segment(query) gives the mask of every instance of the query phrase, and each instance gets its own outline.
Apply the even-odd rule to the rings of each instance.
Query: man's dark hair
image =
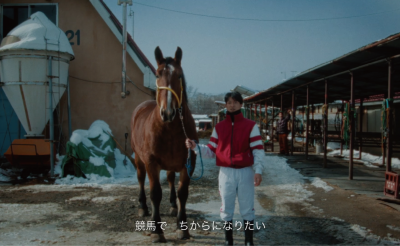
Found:
[[[233,100],[240,102],[238,103],[243,104],[243,99],[240,93],[235,91],[234,92],[230,92],[226,94],[224,99],[225,101],[225,103],[227,103],[229,99],[230,98],[235,99]]]

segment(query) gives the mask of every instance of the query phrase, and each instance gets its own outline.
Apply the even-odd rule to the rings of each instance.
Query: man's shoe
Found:
[[[245,241],[245,245],[248,246],[254,245],[253,240],[254,221],[250,221],[244,220],[244,225]]]
[[[224,230],[225,228],[225,241],[224,245],[233,245],[233,226],[232,219],[231,221],[227,221],[224,223],[225,227]]]

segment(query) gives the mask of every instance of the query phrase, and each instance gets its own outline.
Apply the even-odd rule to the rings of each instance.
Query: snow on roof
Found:
[[[250,96],[256,94],[254,93],[258,93],[256,91],[245,86],[239,85],[238,85],[233,89],[230,91],[236,91],[246,96]]]
[[[22,49],[45,50],[69,53],[74,57],[74,53],[67,37],[62,30],[55,25],[41,12],[37,12],[32,14],[30,18],[16,27],[10,31],[5,39],[12,36],[17,37],[16,42],[7,43],[0,48],[0,51]]]
[[[195,119],[208,119],[209,118],[208,115],[200,114],[192,114],[192,117]]]

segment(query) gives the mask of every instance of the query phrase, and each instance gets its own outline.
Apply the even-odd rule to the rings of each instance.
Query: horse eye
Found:
[[[159,77],[159,75],[156,75],[157,80]]]

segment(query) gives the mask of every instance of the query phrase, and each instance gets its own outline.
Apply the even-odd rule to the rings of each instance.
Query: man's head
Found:
[[[278,118],[283,118],[283,112],[281,110],[278,115],[280,117]]]
[[[240,93],[239,93],[235,91],[234,92],[230,92],[226,94],[224,100],[225,98],[226,107],[228,112],[232,112],[231,113],[241,109],[243,103],[243,99]]]

